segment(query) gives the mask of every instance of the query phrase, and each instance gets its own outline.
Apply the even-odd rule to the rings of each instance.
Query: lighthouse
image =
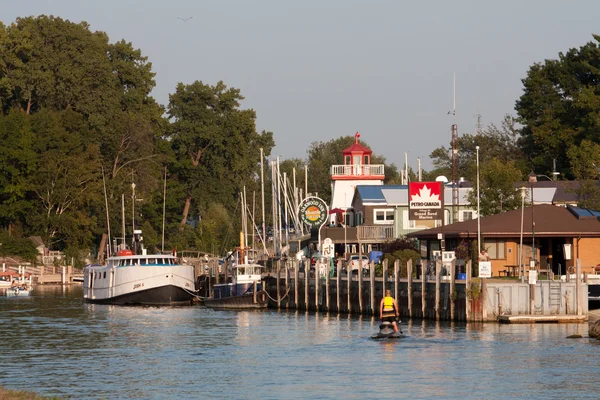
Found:
[[[344,164],[340,165],[331,165],[331,173],[332,197],[330,210],[334,212],[330,215],[330,221],[332,225],[340,223],[354,225],[353,220],[353,213],[351,209],[355,188],[358,185],[383,185],[384,176],[384,165],[371,165],[371,158],[372,151],[366,147],[359,143],[360,132],[355,134],[355,143],[342,151]]]

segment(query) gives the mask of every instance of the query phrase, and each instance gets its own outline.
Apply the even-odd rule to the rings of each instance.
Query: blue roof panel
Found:
[[[385,197],[383,194],[382,189],[408,188],[406,185],[357,185],[356,188],[363,202],[378,202],[385,203],[386,201]]]

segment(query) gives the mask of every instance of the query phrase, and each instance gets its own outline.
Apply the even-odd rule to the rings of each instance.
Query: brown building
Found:
[[[575,259],[580,259],[583,272],[593,272],[595,266],[600,264],[600,212],[569,206],[565,207],[547,204],[542,204],[480,218],[479,222],[483,248],[488,252],[492,267],[493,277],[508,273],[517,273],[520,265],[529,266],[533,260],[540,270],[548,270],[556,274],[565,274],[567,268],[575,266]],[[478,236],[478,220],[476,219],[412,233],[407,236],[420,239],[425,258],[430,258],[433,251],[439,250],[440,246],[439,234],[443,234],[446,250],[453,250],[463,241],[476,241]]]

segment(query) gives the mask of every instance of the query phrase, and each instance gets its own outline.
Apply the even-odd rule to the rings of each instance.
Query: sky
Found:
[[[600,33],[600,1],[513,0],[493,1],[308,0],[298,1],[272,0],[176,0],[164,1],[0,0],[0,19],[6,26],[25,16],[52,15],[75,22],[87,21],[92,31],[106,31],[112,43],[124,39],[143,52],[152,64],[156,82],[152,95],[161,104],[166,105],[178,82],[190,84],[197,80],[212,86],[222,80],[227,86],[238,88],[245,98],[241,107],[255,109],[257,116],[257,130],[273,131],[276,145],[272,157],[305,159],[312,142],[325,142],[360,132],[362,140],[378,155],[402,169],[406,153],[409,165],[416,170],[418,158],[425,170],[433,169],[430,153],[440,146],[448,147],[451,139],[451,126],[456,120],[459,135],[476,132],[478,114],[484,129],[490,124],[499,125],[506,114],[516,115],[514,107],[523,90],[522,81],[530,66],[592,41],[592,33]]]

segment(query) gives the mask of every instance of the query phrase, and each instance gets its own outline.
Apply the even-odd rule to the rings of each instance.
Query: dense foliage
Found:
[[[80,259],[97,250],[102,234],[111,230],[111,238],[129,236],[133,227],[143,228],[147,248],[156,249],[177,247],[220,254],[237,243],[240,226],[240,193],[245,187],[251,203],[260,193],[260,148],[264,150],[266,203],[270,204],[270,166],[266,159],[275,145],[272,132],[257,132],[255,110],[241,108],[242,93],[220,81],[213,86],[197,80],[189,84],[178,83],[165,106],[158,104],[150,94],[155,85],[152,65],[144,54],[123,39],[112,44],[104,32],[92,32],[86,22],[74,23],[57,17],[43,16],[20,18],[8,26],[0,23],[0,142],[0,224],[4,235],[0,252],[13,251],[27,257],[30,250],[20,239],[39,235],[52,250],[64,250],[68,256]],[[600,209],[600,191],[597,184],[600,172],[600,36],[594,36],[595,41],[559,54],[558,59],[532,65],[523,81],[524,93],[516,103],[517,120],[508,115],[499,128],[492,125],[478,133],[459,136],[459,177],[476,182],[476,158],[479,153],[482,215],[487,215],[519,207],[521,199],[514,186],[531,172],[550,175],[555,164],[562,177],[581,180],[578,192],[583,206]],[[325,142],[312,142],[306,160],[294,159],[280,161],[280,170],[304,192],[317,193],[327,202],[331,200],[330,167],[335,164],[343,164],[342,150],[354,143],[355,136],[345,136]],[[449,147],[439,147],[431,153],[435,169],[424,174],[425,181],[442,174],[451,177],[452,168]],[[373,153],[371,164],[385,164],[385,183],[400,183],[398,169]],[[404,250],[417,251],[409,242],[389,243],[385,252],[395,259]],[[166,244],[162,242],[163,206]],[[271,217],[267,207],[267,226]]]
[[[149,95],[155,84],[151,64],[142,52],[123,40],[111,44],[104,32],[91,32],[87,23],[75,23],[55,17],[40,16],[21,18],[9,26],[0,25],[0,135],[4,148],[0,156],[0,223],[9,235],[24,237],[39,235],[51,249],[64,251],[71,256],[80,257],[81,251],[98,245],[110,222],[113,237],[130,236],[133,225],[137,229],[144,225],[146,246],[154,248],[165,247],[158,232],[162,224],[164,183],[166,178],[166,247],[193,248],[207,251],[216,250],[215,240],[224,240],[218,250],[238,241],[235,234],[227,242],[222,232],[239,230],[239,216],[235,215],[239,193],[244,186],[256,191],[261,146],[267,157],[274,145],[271,132],[256,133],[254,111],[240,109],[241,94],[237,88],[227,88],[221,81],[213,87],[197,81],[190,85],[178,84],[166,110]],[[122,221],[122,209],[127,211],[126,221]]]

